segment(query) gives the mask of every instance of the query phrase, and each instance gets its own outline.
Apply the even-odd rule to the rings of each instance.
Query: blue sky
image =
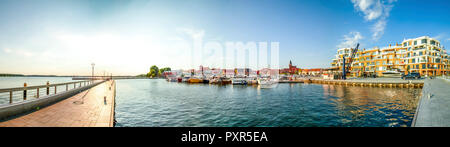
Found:
[[[134,75],[147,72],[150,65],[167,66],[175,68],[197,68],[185,63],[188,55],[186,45],[191,35],[198,33],[203,34],[203,41],[280,42],[280,66],[285,68],[290,60],[301,68],[329,67],[338,47],[351,46],[360,41],[362,47],[386,46],[390,43],[400,42],[407,38],[413,38],[425,35],[439,39],[442,45],[447,46],[450,42],[450,1],[446,0],[301,0],[294,1],[266,0],[204,0],[186,1],[182,0],[164,1],[108,1],[94,0],[90,1],[76,0],[0,0],[0,73],[79,75],[90,75],[90,63],[95,62],[98,73],[111,72],[117,75]]]

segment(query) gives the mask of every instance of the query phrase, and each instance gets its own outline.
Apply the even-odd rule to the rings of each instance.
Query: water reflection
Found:
[[[163,80],[118,80],[117,85],[116,112],[117,126],[166,126],[170,127],[189,126],[204,126],[208,127],[221,126],[233,127],[274,126],[292,126],[296,127],[327,126],[353,126],[357,127],[364,126],[410,126],[420,94],[421,89],[406,89],[367,87],[357,87],[333,85],[307,84],[294,83],[290,84],[280,84],[273,88],[262,88],[256,85],[252,86],[230,85],[225,86],[201,84],[170,83]]]
[[[337,113],[338,115],[343,117],[342,122],[359,122],[356,120],[367,119],[365,115],[369,115],[379,118],[375,120],[380,120],[384,119],[385,121],[392,122],[401,121],[406,123],[399,126],[408,126],[412,120],[420,97],[421,89],[409,88],[411,89],[395,88],[362,87],[357,87],[337,85],[322,85],[324,94],[325,98],[326,97],[336,105]],[[386,126],[398,126],[399,123],[390,123]],[[352,116],[350,117],[344,117],[346,116]]]

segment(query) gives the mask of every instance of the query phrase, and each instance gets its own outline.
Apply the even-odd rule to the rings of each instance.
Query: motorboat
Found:
[[[241,78],[235,78],[233,79],[232,80],[232,84],[235,85],[246,85],[247,83],[247,81],[245,79]]]
[[[198,78],[193,77],[189,78],[187,82],[190,83],[202,83],[203,81],[203,80],[199,78]]]
[[[385,77],[391,77],[400,78],[402,75],[402,73],[398,71],[393,70],[389,70],[389,71],[382,72],[384,78]]]
[[[203,83],[207,84],[211,81],[207,79],[202,79],[202,83]]]
[[[260,88],[273,88],[277,86],[278,82],[278,80],[277,79],[273,79],[269,77],[264,77],[266,78],[259,78],[258,80],[258,84]]]
[[[229,78],[225,77],[221,77],[219,80],[219,84],[225,85],[228,84],[232,84],[232,80]]]
[[[210,84],[220,84],[220,78],[215,77],[211,79],[209,81]]]
[[[278,82],[278,80],[270,79],[259,79],[258,82],[259,85],[266,85],[277,84]]]
[[[166,80],[169,82],[177,82],[178,80],[178,78],[176,77],[170,76],[169,78],[168,76]]]
[[[183,77],[182,80],[182,82],[189,82],[187,81],[191,78],[189,77]]]

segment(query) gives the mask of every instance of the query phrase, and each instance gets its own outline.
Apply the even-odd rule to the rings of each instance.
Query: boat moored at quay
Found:
[[[232,79],[232,84],[235,85],[247,85],[247,81],[245,79],[241,78],[236,78]]]
[[[325,68],[301,69],[289,62],[289,68],[276,69],[264,68],[258,70],[254,70],[247,68],[221,69],[200,66],[199,70],[194,69],[186,70],[170,71],[164,74],[169,82],[201,83],[206,84],[212,84],[225,85],[229,84],[236,85],[258,85],[258,87],[265,87],[269,85],[276,85],[279,83],[294,83],[317,84],[336,84],[349,86],[388,87],[409,88],[413,87],[420,88],[423,86],[424,80],[423,78],[412,80],[404,80],[400,77],[404,75],[403,70],[396,68],[392,68],[382,71],[382,75],[366,76],[371,74],[362,74],[358,76],[352,74],[348,74],[348,79],[344,78],[343,79],[342,68],[334,68],[336,67]],[[346,71],[353,72],[354,68],[345,69]]]

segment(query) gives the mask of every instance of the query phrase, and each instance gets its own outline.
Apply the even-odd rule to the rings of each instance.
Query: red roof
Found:
[[[302,69],[303,71],[308,72],[318,71],[322,71],[324,69],[319,68],[316,68],[312,69]]]

